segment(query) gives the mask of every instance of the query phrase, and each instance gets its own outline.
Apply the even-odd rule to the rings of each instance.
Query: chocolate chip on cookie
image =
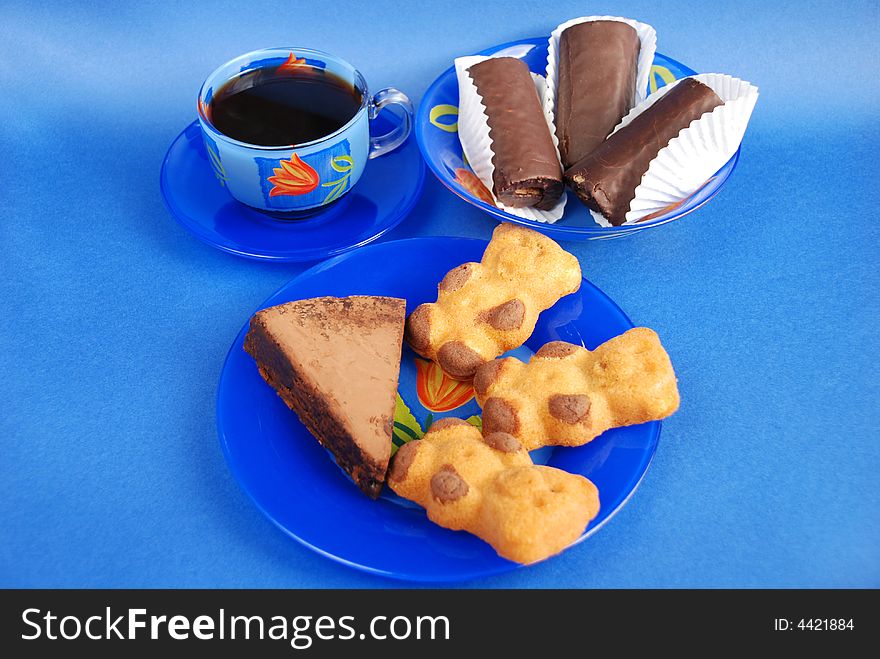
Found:
[[[490,434],[496,432],[503,432],[515,435],[519,427],[519,420],[515,408],[508,402],[501,398],[493,397],[486,400],[483,409],[483,413],[482,417],[484,434]]]
[[[430,338],[430,306],[426,304],[422,304],[413,311],[406,320],[404,337],[416,353],[423,354],[429,349],[431,343]]]
[[[444,464],[440,469],[431,479],[431,490],[434,497],[442,503],[447,503],[455,501],[467,495],[469,488],[468,484],[464,481],[452,465]]]
[[[563,341],[554,341],[548,343],[541,347],[535,355],[535,357],[548,359],[553,358],[565,358],[575,353],[579,346]]]
[[[506,453],[512,453],[521,450],[522,446],[518,440],[512,435],[508,433],[496,431],[485,436],[483,439],[486,444],[499,451]]]
[[[562,422],[569,424],[575,424],[579,422],[589,413],[590,407],[590,400],[588,396],[583,394],[573,395],[554,394],[548,400],[548,407],[551,415]]]
[[[522,325],[525,315],[525,306],[521,300],[515,298],[490,309],[484,312],[485,321],[494,328],[500,331],[509,331],[519,329]]]
[[[406,478],[410,466],[415,459],[419,445],[419,441],[415,440],[405,444],[398,449],[392,461],[388,474],[389,479],[400,481]]]
[[[471,277],[475,268],[479,264],[473,263],[465,263],[449,271],[440,282],[439,289],[444,292],[450,293],[460,289]]]
[[[451,341],[442,345],[437,355],[437,362],[446,373],[455,379],[470,380],[479,366],[485,361],[478,353],[460,341]]]

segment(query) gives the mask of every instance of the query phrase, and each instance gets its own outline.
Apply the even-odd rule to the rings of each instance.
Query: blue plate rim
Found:
[[[415,134],[420,151],[427,166],[442,185],[462,200],[488,213],[497,219],[522,225],[537,230],[551,232],[565,239],[590,238],[615,238],[646,229],[661,226],[671,221],[685,217],[703,206],[718,195],[738,163],[741,149],[741,145],[734,154],[718,171],[722,171],[729,167],[728,174],[715,190],[699,203],[679,214],[639,223],[614,227],[567,226],[557,223],[542,223],[509,214],[474,197],[465,194],[449,185],[429,155],[425,141],[424,132],[430,124],[428,117],[430,109],[424,100],[432,95],[447,76],[454,73],[454,66],[450,66],[438,75],[424,93],[416,115],[415,124]],[[532,37],[511,41],[484,49],[475,55],[489,55],[504,49],[524,44],[541,45],[548,41],[548,37]],[[658,52],[655,56],[659,55],[679,67],[690,75],[696,75],[697,71],[667,55]]]
[[[167,166],[172,149],[191,127],[198,125],[198,120],[194,120],[172,139],[165,154],[160,168],[159,185],[162,199],[166,209],[179,225],[202,242],[221,251],[252,260],[278,262],[308,262],[338,256],[373,242],[398,226],[410,213],[421,198],[426,176],[425,159],[419,147],[419,151],[417,180],[410,198],[396,218],[380,231],[359,242],[347,246],[328,249],[316,248],[294,254],[265,251],[261,253],[252,252],[216,242],[204,232],[198,222],[185,221],[182,213],[178,213],[172,205],[167,192]]]
[[[277,521],[261,503],[241,477],[231,456],[222,420],[222,399],[223,383],[229,362],[239,350],[249,326],[250,317],[283,291],[298,281],[332,268],[339,262],[352,256],[353,252],[347,252],[321,261],[279,286],[257,306],[236,335],[225,356],[218,380],[215,400],[217,432],[225,462],[238,486],[258,509],[274,526],[301,545],[334,562],[365,573],[404,582],[423,583],[460,583],[498,575],[531,566],[507,561],[490,568],[454,575],[428,574],[405,572],[392,572],[354,561],[327,551],[303,538]],[[579,538],[566,548],[564,552],[578,545],[601,529],[627,505],[644,480],[654,460],[662,431],[662,421],[651,422],[650,451],[646,453],[641,472],[632,484],[629,492],[608,514],[598,525],[589,526]],[[455,236],[420,236],[379,243],[371,247],[392,245],[397,246],[438,240],[477,243],[485,247],[489,242],[483,239]],[[586,278],[582,276],[582,285],[587,285],[606,300],[618,312],[629,327],[635,327],[633,321],[614,300]]]

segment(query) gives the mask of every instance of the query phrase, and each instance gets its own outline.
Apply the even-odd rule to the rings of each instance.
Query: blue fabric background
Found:
[[[159,165],[170,142],[194,117],[198,85],[215,66],[245,51],[273,45],[309,45],[334,52],[359,65],[374,89],[393,83],[416,100],[454,57],[513,39],[547,34],[557,23],[586,12],[624,14],[654,24],[660,50],[702,72],[727,72],[760,85],[761,97],[745,140],[739,167],[718,198],[685,220],[623,240],[566,246],[580,258],[585,273],[635,320],[658,330],[677,367],[683,403],[664,428],[656,459],[636,497],[602,532],[565,555],[528,569],[464,585],[491,587],[757,587],[880,586],[880,443],[878,439],[878,149],[877,3],[826,3],[584,2],[535,0],[411,2],[403,12],[398,1],[299,3],[214,1],[199,3],[2,3],[0,9],[0,312],[0,586],[115,586],[392,587],[401,585],[339,566],[294,543],[265,520],[238,487],[225,466],[215,432],[214,401],[221,362],[237,331],[262,300],[305,267],[245,261],[203,245],[177,225],[163,207],[158,187]],[[442,234],[488,237],[495,222],[451,195],[430,176],[413,214],[385,239]]]

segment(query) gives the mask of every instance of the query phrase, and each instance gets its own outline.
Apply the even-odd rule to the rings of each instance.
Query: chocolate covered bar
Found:
[[[640,39],[635,29],[626,23],[615,21],[589,21],[571,26],[562,32],[559,42],[559,57],[555,111],[556,134],[559,141],[559,150],[563,168],[567,168],[588,155],[602,143],[635,103],[637,69],[640,50]]]
[[[618,226],[624,223],[637,187],[651,162],[664,147],[693,121],[724,103],[711,88],[692,78],[685,78],[627,125],[613,134],[596,149],[565,172],[565,179],[584,204],[603,215],[612,225]]]
[[[493,153],[493,190],[497,199],[504,205],[517,208],[532,207],[542,210],[550,210],[558,203],[563,191],[562,172],[549,128],[527,65],[517,58],[500,57],[485,60],[470,67],[468,71],[485,107]]]

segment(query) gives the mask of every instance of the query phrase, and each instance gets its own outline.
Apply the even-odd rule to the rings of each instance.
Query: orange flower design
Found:
[[[202,115],[209,120],[211,119],[209,105],[199,98],[198,103],[198,107]]]
[[[440,367],[433,362],[417,358],[415,362],[417,370],[416,382],[418,399],[424,407],[434,412],[445,412],[459,407],[470,401],[474,396],[473,386],[469,383],[454,380],[444,373]]]
[[[457,168],[455,171],[456,174],[455,181],[480,200],[493,206],[496,205],[489,191],[479,178],[475,174],[469,170],[464,168]]]
[[[295,152],[288,161],[280,161],[280,167],[273,169],[275,175],[268,178],[269,182],[273,183],[274,187],[270,191],[269,196],[292,195],[304,195],[316,189],[320,180],[317,171],[302,160]]]
[[[306,64],[305,58],[296,58],[295,54],[291,52],[287,60],[282,64],[278,67],[277,71],[280,72],[291,71],[295,71],[297,68]]]

